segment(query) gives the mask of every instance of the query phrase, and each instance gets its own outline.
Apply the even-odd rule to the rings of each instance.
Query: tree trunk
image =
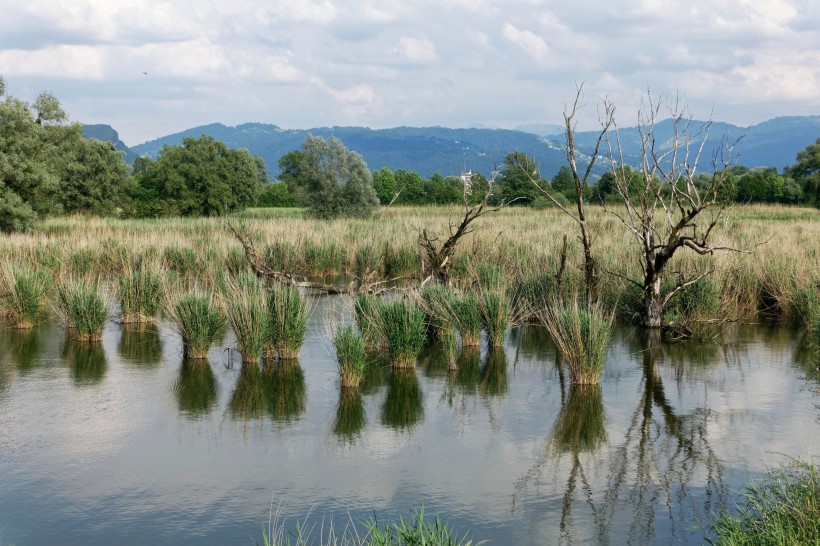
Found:
[[[644,326],[651,328],[659,328],[662,326],[663,312],[663,304],[660,291],[661,285],[661,280],[659,276],[653,272],[647,274],[644,282],[643,303],[643,318]]]

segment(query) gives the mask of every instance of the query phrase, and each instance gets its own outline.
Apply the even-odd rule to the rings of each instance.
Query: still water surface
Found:
[[[109,323],[101,345],[73,343],[58,325],[49,323],[29,333],[0,328],[0,540],[3,544],[248,544],[259,543],[272,506],[291,523],[306,516],[317,525],[332,519],[337,528],[374,514],[387,521],[420,505],[492,544],[703,544],[703,527],[724,505],[733,508],[743,485],[790,456],[818,457],[820,432],[817,364],[800,351],[799,335],[787,329],[758,326],[736,327],[714,343],[658,343],[631,329],[617,330],[600,387],[570,388],[546,332],[535,326],[512,331],[502,352],[466,351],[459,356],[459,370],[450,373],[432,349],[423,356],[416,371],[399,373],[374,365],[359,394],[341,393],[324,323],[332,300],[319,298],[298,363],[269,370],[241,365],[229,332],[212,348],[207,366],[184,363],[178,338],[170,324],[139,328]]]

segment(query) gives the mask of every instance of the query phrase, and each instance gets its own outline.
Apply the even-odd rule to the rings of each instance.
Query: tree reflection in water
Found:
[[[218,390],[215,377],[208,361],[199,359],[191,360],[185,358],[182,363],[178,379],[174,387],[179,411],[186,416],[194,418],[201,418],[208,414],[213,408],[217,399]]]
[[[154,324],[130,324],[121,326],[121,333],[118,345],[118,353],[123,360],[131,364],[149,367],[157,366],[162,360],[162,347],[158,327]]]
[[[678,413],[667,398],[658,367],[664,352],[659,332],[647,332],[642,346],[641,379],[636,407],[620,441],[610,446],[604,488],[589,480],[589,468],[600,468],[596,455],[608,445],[603,400],[600,387],[571,386],[552,431],[546,441],[542,456],[516,484],[513,499],[513,510],[519,496],[523,495],[530,483],[540,478],[542,468],[551,462],[558,468],[563,457],[569,456],[569,471],[562,497],[560,528],[562,542],[573,542],[576,529],[573,525],[573,509],[578,508],[576,497],[579,491],[595,525],[596,542],[604,544],[610,543],[610,530],[617,519],[619,525],[625,516],[629,524],[628,531],[623,533],[629,544],[648,544],[656,541],[657,508],[662,505],[666,513],[664,524],[670,527],[663,532],[680,538],[692,520],[705,521],[725,506],[728,491],[723,478],[723,466],[710,444],[707,430],[712,416],[708,411],[697,409],[687,414]],[[704,501],[695,501],[693,494],[704,497]]]
[[[62,357],[71,368],[75,384],[78,385],[95,385],[100,383],[106,372],[106,359],[103,348],[101,343],[95,343],[83,342],[68,338],[64,347]]]
[[[394,369],[389,377],[387,394],[382,411],[382,424],[398,430],[411,429],[424,418],[423,394],[414,369]]]

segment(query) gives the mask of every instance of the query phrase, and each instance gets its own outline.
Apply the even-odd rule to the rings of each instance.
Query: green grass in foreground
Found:
[[[402,517],[397,523],[381,524],[374,518],[357,525],[351,521],[339,533],[332,524],[323,521],[318,532],[318,536],[314,535],[315,527],[305,527],[298,523],[295,532],[291,533],[285,529],[284,522],[274,517],[267,530],[263,530],[263,546],[304,546],[316,544],[321,545],[352,546],[469,546],[485,544],[485,540],[475,543],[466,537],[458,535],[452,526],[449,526],[438,517],[431,519],[425,517],[423,505],[420,509],[414,510],[410,519],[405,521]]]
[[[721,546],[791,546],[820,544],[820,474],[815,464],[796,461],[786,467],[772,471],[762,481],[747,486],[743,492],[739,516],[725,514],[716,521],[713,527],[714,539],[712,543]]]

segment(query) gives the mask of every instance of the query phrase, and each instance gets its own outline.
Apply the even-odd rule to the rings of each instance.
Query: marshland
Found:
[[[390,207],[368,219],[310,220],[297,209],[252,209],[223,218],[117,219],[74,216],[47,218],[37,230],[0,239],[4,304],[0,345],[0,512],[3,541],[13,543],[67,534],[84,543],[202,542],[253,543],[300,524],[311,543],[325,543],[328,524],[341,533],[377,513],[381,521],[398,521],[423,504],[426,514],[441,514],[458,535],[499,544],[568,542],[701,543],[716,538],[718,517],[742,513],[744,486],[782,465],[816,458],[820,414],[820,214],[809,208],[737,205],[724,210],[715,229],[716,245],[734,250],[704,256],[680,251],[669,264],[668,282],[708,274],[667,305],[664,331],[638,325],[641,294],[632,281],[642,276],[637,248],[614,213],[590,206],[588,221],[601,278],[597,303],[584,301],[584,258],[575,223],[558,209],[504,208],[477,219],[455,248],[445,284],[421,283],[429,266],[419,235],[445,234],[463,213],[463,207]],[[244,233],[267,270],[288,273],[293,283],[256,275],[236,231]]]

